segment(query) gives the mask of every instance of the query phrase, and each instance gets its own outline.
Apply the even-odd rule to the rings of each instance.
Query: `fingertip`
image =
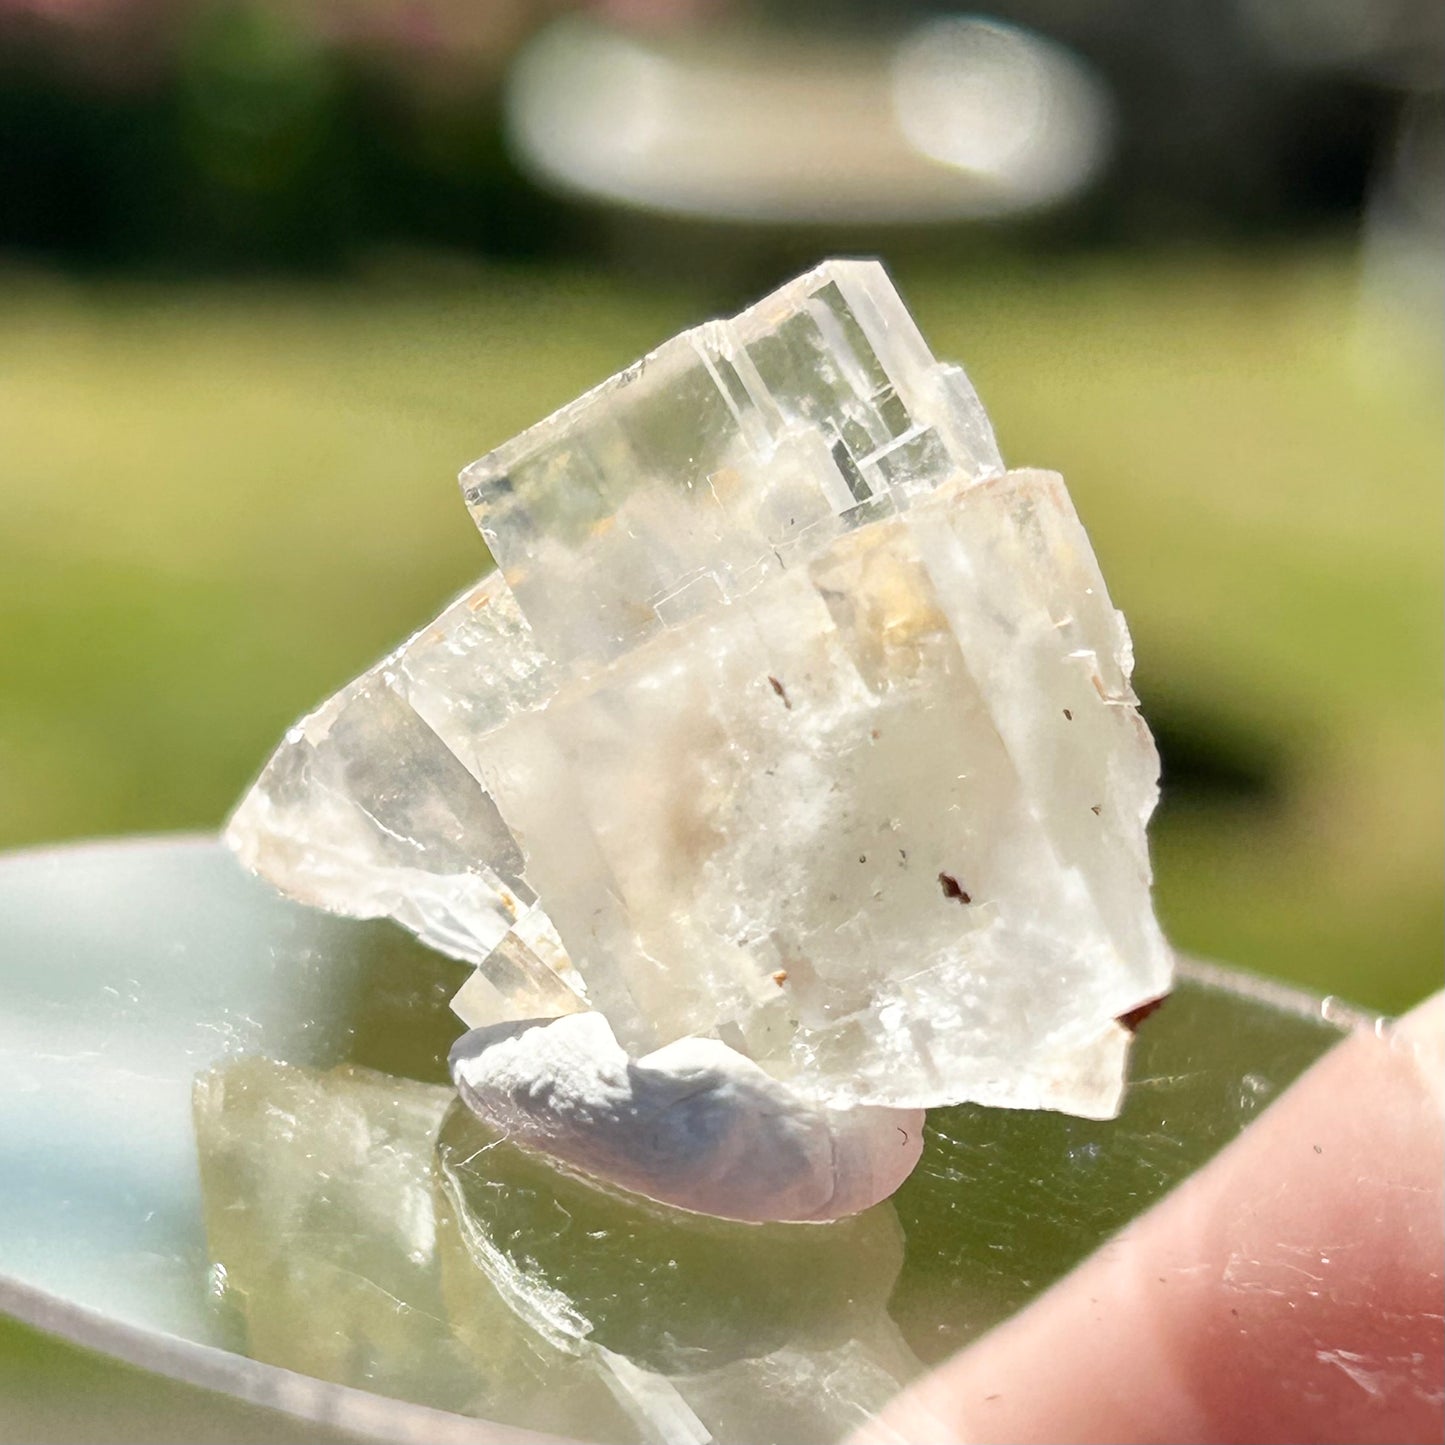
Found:
[[[1445,1118],[1445,990],[1431,996],[1387,1027],[1386,1036],[1391,1048],[1407,1057],[1415,1067],[1425,1093],[1434,1103],[1438,1112]]]

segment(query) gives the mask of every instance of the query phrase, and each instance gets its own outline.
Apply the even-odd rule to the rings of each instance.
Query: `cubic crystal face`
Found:
[[[227,836],[245,861],[293,895],[346,913],[391,916],[479,970],[455,1005],[472,1026],[598,1008],[634,1057],[685,1036],[713,1034],[820,1102],[908,1107],[963,1101],[1109,1116],[1118,1106],[1128,1038],[1115,1019],[1169,989],[1172,960],[1152,914],[1145,827],[1157,795],[1157,756],[1130,689],[1131,645],[1059,476],[1003,469],[986,416],[961,370],[936,363],[878,264],[830,261],[733,319],[689,332],[465,470],[464,495],[500,569],[374,669],[293,729],[233,819]]]

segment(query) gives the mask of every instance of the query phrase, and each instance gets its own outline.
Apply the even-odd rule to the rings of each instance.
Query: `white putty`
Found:
[[[591,1012],[544,1020],[503,1023],[469,1031],[452,1049],[450,1063],[460,1094],[474,1112],[516,1142],[649,1198],[685,1209],[743,1221],[823,1221],[855,1213],[891,1195],[913,1169],[922,1149],[923,1111],[878,1108],[826,1109],[808,1100],[720,1041],[701,1037],[678,1040],[639,1060],[628,1058],[602,1014]]]

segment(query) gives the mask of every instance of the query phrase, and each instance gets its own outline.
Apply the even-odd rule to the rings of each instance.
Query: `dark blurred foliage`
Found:
[[[545,254],[560,230],[554,207],[515,172],[502,150],[497,80],[499,67],[526,27],[507,23],[499,49],[458,47],[452,36],[435,36],[426,48],[357,25],[332,33],[281,8],[248,3],[115,7],[82,26],[6,10],[0,2],[0,170],[6,185],[0,208],[0,247],[95,265],[161,265],[168,269],[319,269],[341,264],[360,246],[378,242],[431,243],[499,256]]]
[[[524,0],[479,4],[353,0],[318,6],[168,0],[0,0],[0,249],[81,264],[174,269],[327,269],[378,243],[437,245],[505,258],[550,256],[600,245],[605,228],[596,215],[548,199],[516,170],[502,143],[500,81],[507,59],[560,5]],[[989,12],[1049,34],[1092,62],[1115,95],[1120,143],[1106,182],[1066,215],[1065,241],[1271,234],[1305,229],[1357,214],[1398,104],[1388,85],[1359,65],[1301,66],[1283,63],[1241,6],[1214,0],[1004,0]],[[831,31],[897,27],[937,6],[792,0],[756,8],[767,23]]]
[[[1291,7],[1265,0],[1000,0],[981,8],[989,15],[1045,34],[1089,62],[1106,83],[1115,103],[1117,148],[1105,185],[1096,188],[1072,224],[1091,239],[1132,240],[1188,235],[1221,238],[1305,229],[1359,214],[1381,145],[1391,133],[1398,107],[1391,76],[1362,64],[1365,37],[1354,51],[1344,45],[1329,65],[1301,65],[1289,46],[1272,45],[1262,17]],[[767,7],[780,24],[812,25],[843,13],[858,25],[899,22],[968,8],[938,0],[782,0]],[[1397,30],[1416,20],[1422,6],[1382,0],[1382,8],[1398,11]],[[1292,32],[1314,23],[1306,5],[1283,19]]]

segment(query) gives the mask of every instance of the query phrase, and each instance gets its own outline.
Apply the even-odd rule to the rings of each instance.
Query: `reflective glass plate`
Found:
[[[228,1301],[209,1237],[191,1094],[198,1074],[250,1054],[317,1071],[347,1064],[441,1088],[447,1048],[460,1029],[446,1003],[466,972],[391,925],[340,920],[288,903],[241,870],[214,839],[187,837],[93,843],[0,857],[0,1440],[125,1439],[518,1440],[518,1429],[488,1425],[485,1389],[465,1414],[455,1410],[455,1379],[431,1378],[412,1353],[377,1345],[363,1362],[330,1356],[323,1368],[284,1342],[259,1343],[254,1319]],[[923,1163],[891,1204],[903,1245],[884,1299],[890,1326],[923,1366],[937,1361],[1009,1316],[1216,1152],[1347,1029],[1369,1022],[1347,1008],[1217,967],[1184,960],[1176,993],[1139,1028],[1125,1113],[1113,1123],[964,1107],[933,1111]],[[635,1248],[587,1267],[615,1271],[608,1295],[657,1301],[653,1310],[613,1310],[605,1343],[615,1358],[639,1360],[658,1309],[678,1311],[677,1328],[716,1341],[728,1326],[718,1275],[761,1280],[748,1240],[728,1242],[673,1305],[644,1273],[670,1224],[636,1216],[608,1240],[630,1238]],[[561,1283],[585,1291],[577,1250],[556,1258]],[[466,1320],[446,1319],[462,1350],[486,1344]],[[317,1312],[334,1319],[347,1300],[314,1298]],[[448,1114],[442,1141],[466,1124]],[[538,1251],[551,1227],[536,1220]]]

